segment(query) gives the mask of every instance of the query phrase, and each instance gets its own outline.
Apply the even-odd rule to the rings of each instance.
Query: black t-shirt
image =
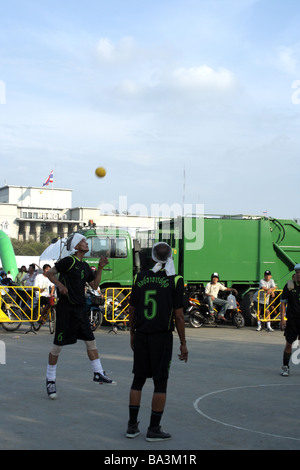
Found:
[[[85,286],[86,282],[92,282],[95,278],[95,273],[86,262],[80,260],[73,255],[72,256],[68,256],[55,263],[55,267],[59,275],[59,280],[67,287],[68,291],[68,296],[64,296],[60,295],[60,299],[67,299],[71,304],[78,305],[85,305]]]
[[[290,290],[288,288],[287,283],[285,286],[282,293],[281,297],[281,301],[286,301],[287,303],[286,317],[289,318],[293,317],[294,318],[299,318],[300,320],[300,285],[298,285],[295,281],[294,283],[294,288]]]
[[[135,309],[135,327],[136,331],[147,333],[153,333],[163,331],[173,331],[174,327],[173,316],[173,310],[178,309],[183,307],[183,278],[180,276],[167,276],[164,270],[155,273],[150,270],[139,273],[136,277],[132,290],[130,303]]]
[[[6,278],[1,279],[0,284],[2,285],[9,286],[13,286],[14,284],[12,280],[10,278],[6,277]]]

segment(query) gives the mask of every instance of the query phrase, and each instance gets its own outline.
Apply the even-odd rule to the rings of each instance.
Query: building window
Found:
[[[9,222],[7,221],[2,221],[1,226],[1,230],[5,232],[6,233],[8,233],[9,227]]]

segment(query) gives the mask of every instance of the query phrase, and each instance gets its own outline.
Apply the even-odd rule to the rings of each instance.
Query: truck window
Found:
[[[91,246],[90,253],[85,256],[100,258],[98,257],[102,256],[105,256],[110,257],[110,247],[109,238],[105,238],[91,237],[92,238],[88,238],[88,243],[91,239]]]
[[[127,256],[127,248],[126,239],[124,238],[115,238],[114,241],[113,245],[114,247],[114,253],[112,253],[112,257],[117,258],[126,258]]]
[[[87,238],[87,241],[86,239],[89,248],[89,252],[88,252],[83,256],[87,257],[90,257],[91,255],[91,250],[92,240],[91,238]]]

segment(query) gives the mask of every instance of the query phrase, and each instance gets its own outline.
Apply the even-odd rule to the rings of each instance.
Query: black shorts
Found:
[[[171,331],[163,332],[150,334],[146,334],[139,332],[135,332],[134,343],[134,359],[133,372],[137,378],[148,378],[152,377],[154,380],[158,380],[162,378],[168,378],[169,374],[169,370],[171,365],[173,345],[173,335]]]
[[[90,325],[88,315],[85,310],[85,306],[77,305],[73,305],[65,301],[60,300],[57,304],[56,311],[56,327],[55,331],[54,344],[61,346],[75,343],[79,340],[89,341],[93,341],[95,338]]]
[[[300,319],[291,317],[287,319],[286,326],[284,334],[285,337],[287,342],[291,344],[298,339],[300,339]]]
[[[40,306],[44,306],[49,305],[50,298],[45,296],[40,296]]]
[[[261,320],[259,319],[264,317],[264,312],[268,313],[267,312],[269,309],[269,305],[267,304],[265,309],[264,304],[258,303],[255,300],[254,302],[254,310],[256,311],[258,320]]]

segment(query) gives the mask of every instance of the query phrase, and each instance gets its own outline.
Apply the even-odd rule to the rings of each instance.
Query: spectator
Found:
[[[22,284],[22,280],[26,274],[26,268],[23,264],[19,270],[19,271],[15,279],[15,281],[16,285],[20,285]]]
[[[25,287],[31,287],[35,286],[35,281],[37,273],[35,270],[36,265],[34,263],[29,265],[28,273],[22,278],[21,285]],[[19,295],[22,299],[21,304],[22,307],[24,301],[25,307],[26,307],[30,308],[32,292],[32,289],[28,289],[27,293],[25,288],[24,291],[19,293]]]
[[[234,291],[237,296],[237,291],[233,288],[227,288],[219,282],[219,274],[215,272],[211,277],[211,282],[207,283],[205,290],[205,294],[209,305],[209,311],[211,315],[214,315],[214,306],[220,306],[222,307],[218,315],[218,316],[223,319],[228,307],[228,301],[223,299],[218,298],[219,291]]]
[[[37,301],[40,297],[40,306],[43,307],[41,313],[41,318],[40,320],[43,324],[46,318],[44,318],[48,308],[50,297],[50,295],[53,295],[55,290],[55,285],[47,278],[46,274],[52,267],[48,264],[43,265],[43,272],[37,275],[35,279],[35,286],[40,289],[35,292]]]
[[[10,286],[14,285],[12,279],[8,277],[7,278],[7,273],[5,271],[1,271],[0,274],[0,281],[1,285],[6,286]]]
[[[254,307],[257,313],[257,325],[258,323],[257,331],[261,331],[262,328],[261,323],[261,315],[264,315],[265,305],[266,307],[269,305],[270,297],[275,297],[274,291],[276,290],[276,286],[274,281],[272,278],[271,271],[266,270],[264,274],[264,279],[260,279],[259,288],[255,294],[253,299],[254,303]],[[267,320],[267,331],[271,332],[275,331],[271,327],[271,322]],[[270,311],[266,308],[266,313],[270,316]]]
[[[34,263],[29,265],[28,273],[22,278],[21,284],[24,286],[26,286],[31,287],[35,285],[35,280],[37,273],[35,269],[36,265]]]

